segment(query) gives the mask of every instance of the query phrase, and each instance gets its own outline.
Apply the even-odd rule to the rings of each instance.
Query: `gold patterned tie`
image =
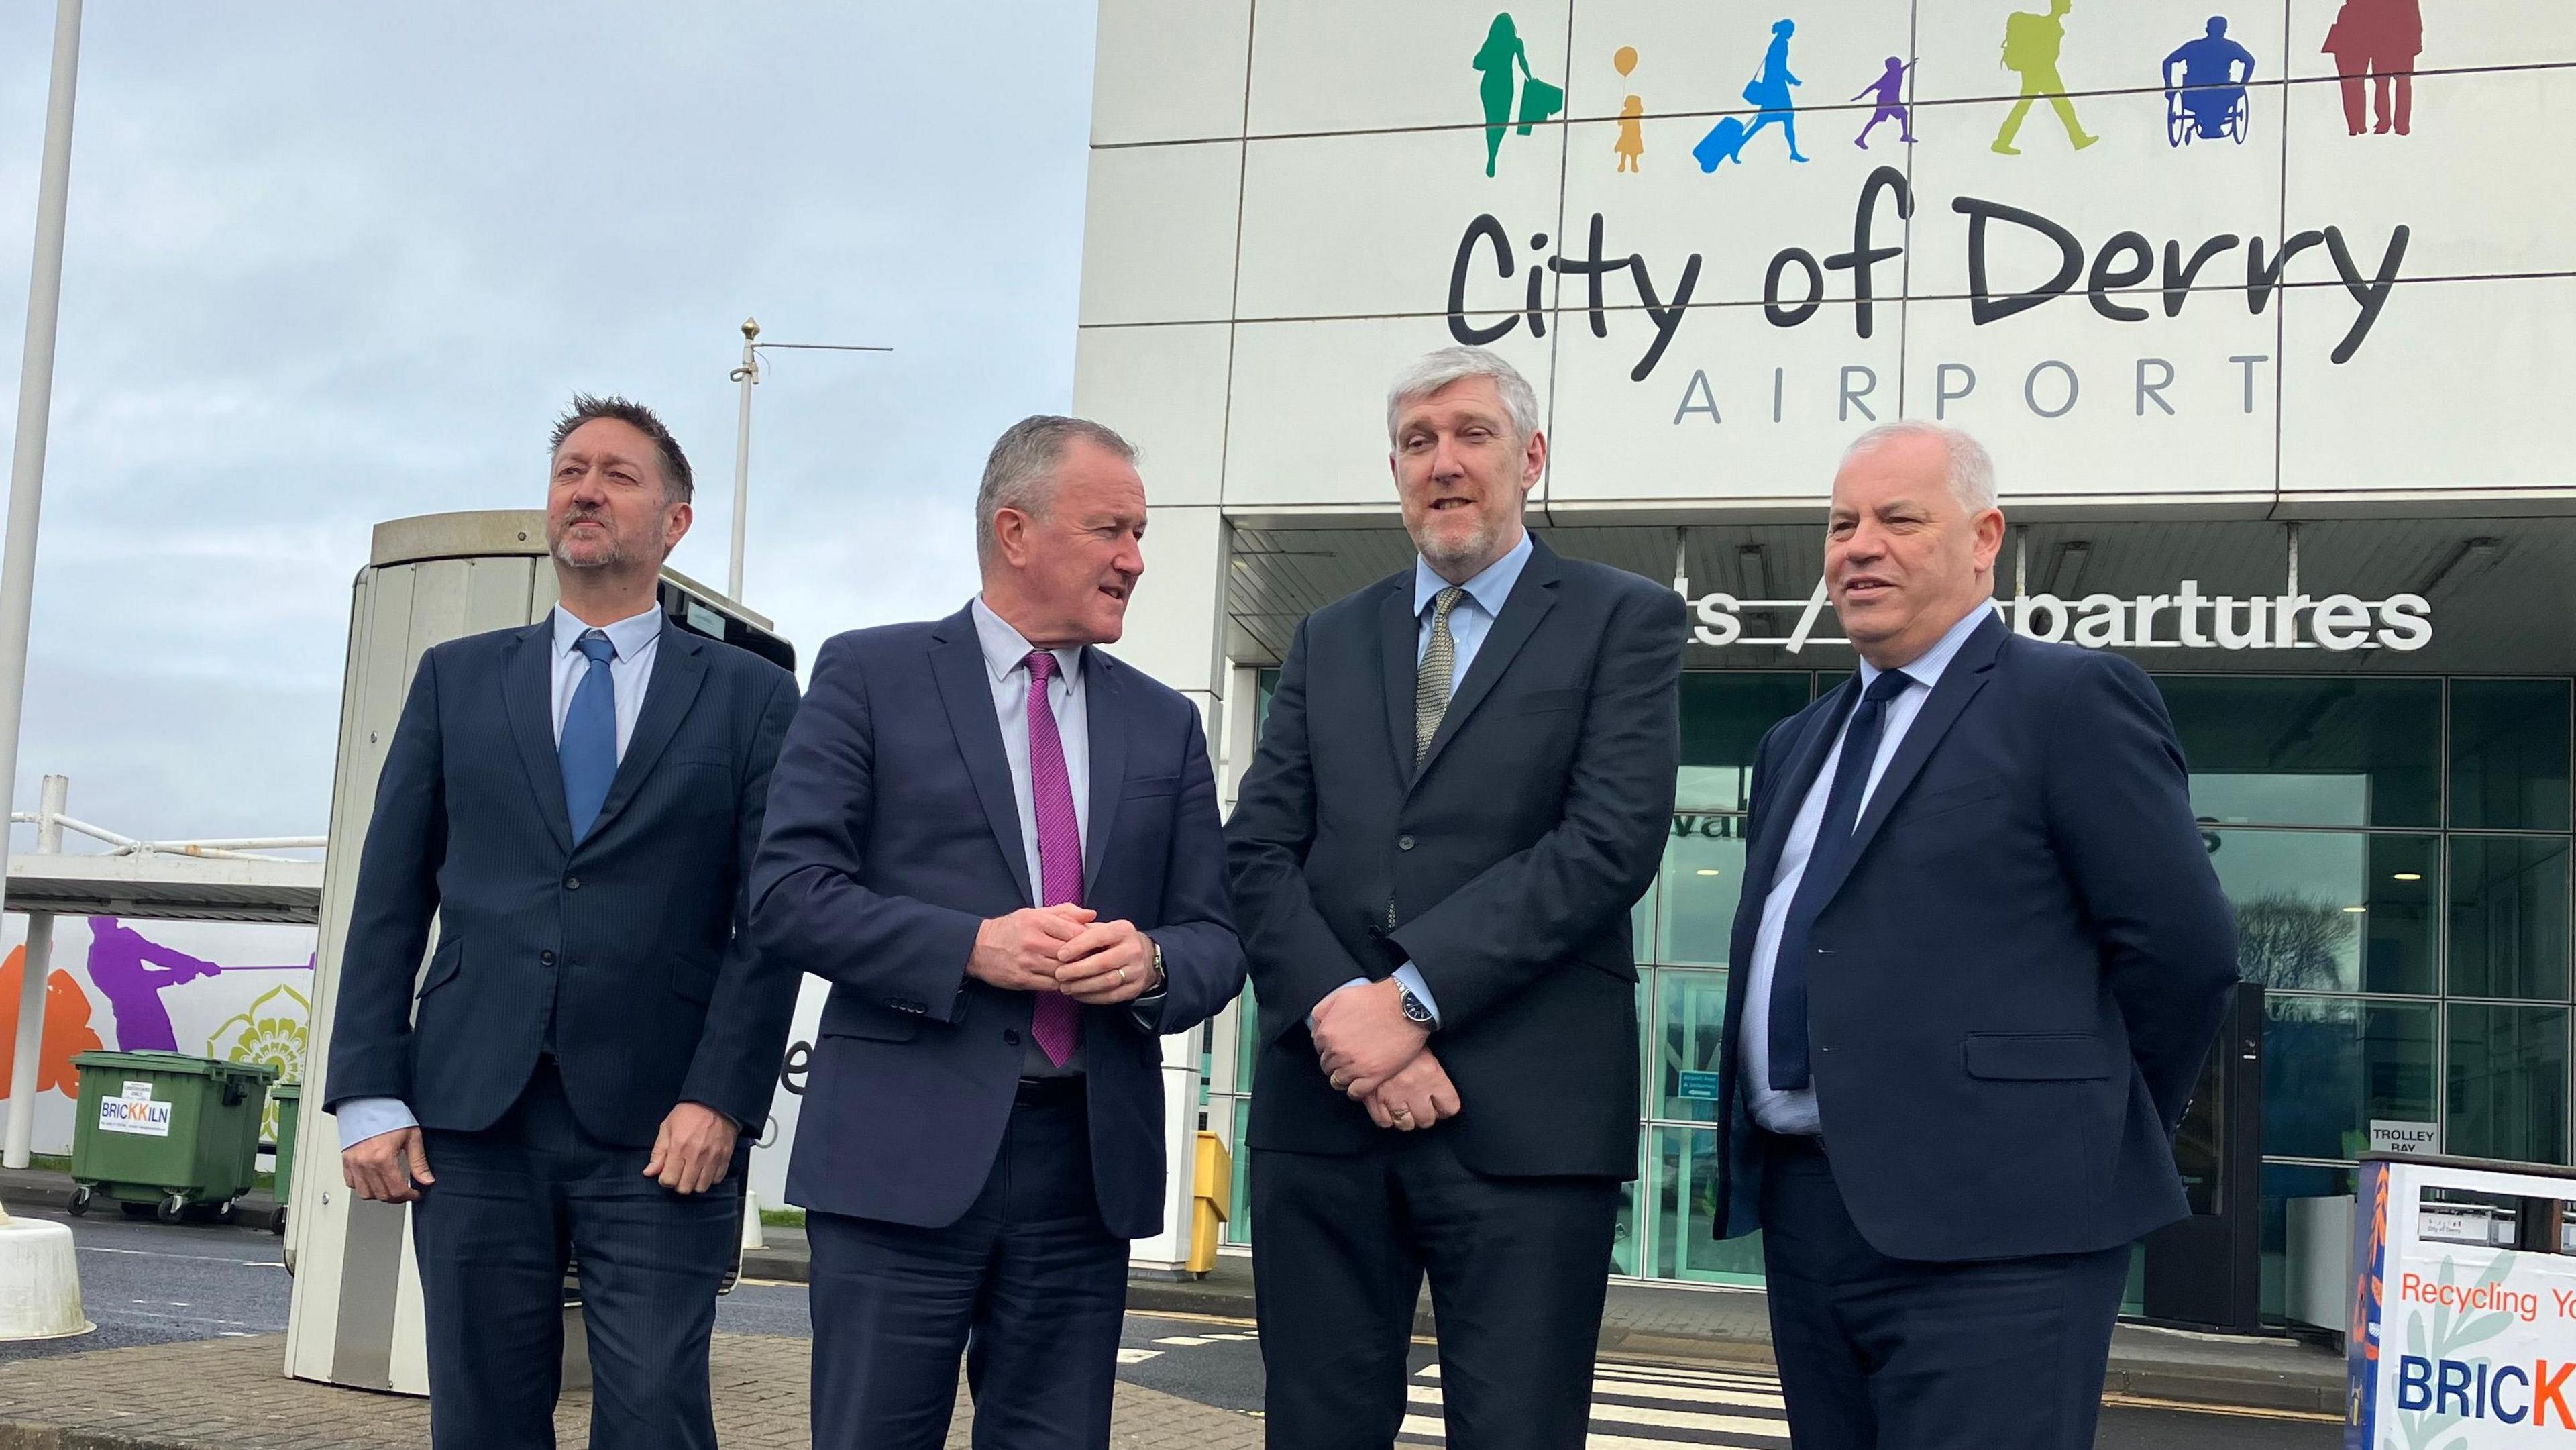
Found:
[[[1453,586],[1440,590],[1434,597],[1430,637],[1418,667],[1416,699],[1416,768],[1421,767],[1451,699],[1455,651],[1449,620],[1452,610],[1465,593],[1463,589]]]

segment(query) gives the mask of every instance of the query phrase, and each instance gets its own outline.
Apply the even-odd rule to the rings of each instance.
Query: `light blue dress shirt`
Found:
[[[1786,1135],[1815,1135],[1823,1131],[1814,1088],[1782,1091],[1769,1088],[1769,1009],[1777,958],[1788,915],[1818,835],[1849,724],[1848,715],[1793,820],[1766,897],[1746,983],[1740,1042],[1742,1085],[1753,1121],[1771,1132]],[[1974,608],[1921,656],[1900,670],[1915,683],[1888,703],[1883,732],[1859,802],[1862,812],[1928,697],[1966,640],[1995,611],[1990,603]],[[1862,660],[1858,687],[1865,691],[1882,671]]]
[[[1453,666],[1449,690],[1453,697],[1520,577],[1535,547],[1526,531],[1516,545],[1503,556],[1459,586],[1466,592],[1452,608],[1448,620],[1453,644]],[[1414,596],[1417,619],[1417,670],[1431,640],[1434,599],[1451,584],[1417,555]],[[1408,960],[1391,974],[1431,1012],[1435,1028],[1439,1023],[1439,1007],[1416,965]],[[1366,978],[1355,978],[1336,991],[1367,984]]]
[[[616,648],[610,667],[614,694],[617,756],[621,761],[634,730],[651,677],[662,632],[662,613],[658,605],[600,628]],[[579,638],[591,628],[558,604],[551,612],[553,658],[551,664],[551,721],[558,746],[572,695],[589,667],[589,659],[575,647]],[[335,1117],[343,1150],[371,1137],[415,1126],[417,1119],[400,1098],[354,1098],[342,1104]]]

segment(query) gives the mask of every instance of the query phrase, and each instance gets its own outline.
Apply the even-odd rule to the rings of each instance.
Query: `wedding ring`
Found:
[[[1116,968],[1119,981],[1123,985],[1127,983],[1129,979],[1128,969],[1123,966]]]

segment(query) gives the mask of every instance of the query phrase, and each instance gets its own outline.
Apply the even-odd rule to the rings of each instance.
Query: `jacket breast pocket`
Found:
[[[731,755],[723,749],[711,747],[673,748],[666,758],[667,763],[676,768],[699,768],[708,767],[729,769],[733,763]]]
[[[1999,777],[1988,776],[1943,786],[1924,793],[1907,796],[1902,805],[1907,818],[1918,820],[1949,813],[1999,798],[2005,793],[2005,782]]]
[[[1971,1077],[1993,1081],[2094,1081],[2111,1077],[2110,1047],[2100,1035],[2085,1033],[2028,1033],[2020,1034],[1972,1034],[1966,1038],[1963,1049],[1965,1069]]]
[[[1121,793],[1121,799],[1132,800],[1169,796],[1177,793],[1181,778],[1177,775],[1147,777],[1130,777],[1124,782]]]
[[[1520,713],[1532,714],[1579,709],[1586,703],[1587,692],[1582,686],[1534,691],[1519,698],[1518,709]]]

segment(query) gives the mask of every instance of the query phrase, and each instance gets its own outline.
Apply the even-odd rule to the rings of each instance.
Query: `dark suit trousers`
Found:
[[[1410,1340],[1423,1280],[1429,1278],[1439,1343],[1441,1405],[1418,1413],[1445,1416],[1447,1444],[1481,1450],[1580,1450],[1586,1439],[1594,1361],[1619,1202],[1617,1182],[1599,1178],[1500,1178],[1479,1176],[1460,1162],[1446,1133],[1389,1134],[1382,1148],[1352,1156],[1253,1151],[1248,1189],[1259,1245],[1254,1266],[1266,1385],[1267,1444],[1275,1450],[1386,1450],[1407,1414]]]
[[[594,1386],[592,1447],[715,1447],[708,1358],[716,1295],[739,1244],[743,1154],[728,1181],[705,1193],[684,1197],[641,1175],[650,1151],[618,1147],[589,1135],[575,1119],[554,1063],[546,1059],[510,1111],[490,1129],[469,1133],[428,1129],[423,1142],[434,1179],[413,1208],[413,1234],[423,1288],[434,1444],[442,1450],[504,1450],[553,1446],[562,1346],[562,1285],[568,1253],[577,1260]]]
[[[962,1352],[974,1401],[973,1444],[980,1450],[1106,1450],[1124,1305],[1128,1242],[1109,1233],[1098,1210],[1081,1079],[1024,1086],[984,1189],[962,1218],[945,1227],[927,1228],[810,1212],[813,1442],[818,1450],[939,1450],[948,1434]]]
[[[1766,1159],[1760,1205],[1770,1318],[1792,1436],[1799,1450],[2089,1450],[2093,1446],[2108,1349],[2130,1262],[2128,1246],[2093,1253],[1968,1263],[1907,1262],[1882,1255],[1863,1238],[1847,1212],[1825,1153],[1796,1140],[1761,1134]]]

